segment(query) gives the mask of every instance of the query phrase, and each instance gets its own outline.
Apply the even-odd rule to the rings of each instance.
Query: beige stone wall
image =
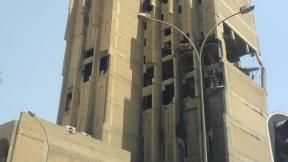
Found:
[[[236,68],[232,65],[228,64],[227,65],[228,72],[227,77],[229,84],[227,91],[227,113],[225,116],[227,127],[227,140],[230,154],[230,161],[258,161],[269,162],[271,158],[270,157],[267,131],[266,124],[267,116],[266,93],[265,89],[258,85],[250,78],[241,72]]]
[[[225,115],[224,119],[227,131],[226,134],[229,157],[229,161],[257,161],[270,162],[268,139],[266,127],[267,113],[267,93],[265,87],[258,84],[253,80],[227,61],[225,52],[226,52],[224,47],[224,52],[225,74],[227,87],[225,91],[226,92],[225,97],[226,102]],[[235,31],[235,32],[260,55],[260,51],[257,34],[254,22],[254,17],[252,13],[245,15],[239,15],[225,22]],[[219,6],[217,8],[218,10],[217,15],[219,20],[239,11],[239,7],[245,5],[249,5],[253,2],[246,0],[236,1],[220,0],[215,3]],[[218,30],[218,34],[221,35],[219,39],[222,39],[223,31],[221,27]]]
[[[98,140],[93,139],[84,135],[80,133],[73,134],[69,134],[66,128],[53,124],[43,120],[41,122],[46,130],[49,142],[49,151],[47,151],[47,145],[43,130],[35,118],[31,117],[27,113],[22,113],[20,118],[15,136],[14,144],[9,146],[12,148],[9,153],[11,157],[11,162],[38,162],[45,161],[48,152],[48,161],[59,162],[130,162],[130,153],[121,149],[117,147],[112,146]],[[10,129],[11,128],[17,128],[11,125]],[[3,126],[1,126],[0,130],[2,130]],[[0,131],[0,135],[4,132]]]

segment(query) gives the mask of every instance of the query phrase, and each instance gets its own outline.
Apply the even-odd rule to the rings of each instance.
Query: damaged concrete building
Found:
[[[252,4],[251,0],[70,0],[70,7],[65,38],[67,42],[63,71],[63,83],[57,123],[61,125],[71,125],[79,131],[88,133],[93,137],[111,145],[122,148],[131,152],[133,162],[199,162],[204,161],[203,142],[204,135],[206,142],[208,161],[215,162],[269,162],[270,158],[266,124],[267,112],[265,78],[265,70],[260,59],[261,55],[254,20],[253,13],[235,16],[224,23],[218,26],[205,45],[202,61],[205,109],[205,118],[201,118],[199,64],[195,57],[194,52],[187,39],[180,33],[169,26],[156,22],[139,20],[137,16],[140,12],[151,14],[153,18],[167,22],[180,28],[199,47],[207,33],[215,24],[224,18],[238,12],[241,6]],[[205,135],[201,127],[201,120],[205,120]]]

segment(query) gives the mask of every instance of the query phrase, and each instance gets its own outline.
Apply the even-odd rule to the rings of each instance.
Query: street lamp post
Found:
[[[171,27],[176,30],[180,33],[188,40],[195,52],[199,65],[199,77],[200,81],[199,85],[201,101],[201,116],[202,120],[201,124],[203,145],[202,150],[203,148],[203,158],[204,162],[208,162],[207,144],[206,133],[206,126],[205,111],[204,96],[203,79],[202,60],[202,56],[204,49],[206,43],[209,37],[219,25],[223,23],[227,20],[237,15],[241,14],[243,15],[249,13],[254,10],[255,6],[251,5],[252,6],[244,6],[240,7],[240,11],[229,16],[223,19],[210,29],[203,41],[199,52],[195,44],[182,30],[175,26],[167,22],[153,18],[152,18],[150,14],[144,13],[139,13],[138,16],[140,18],[161,23],[162,23]]]
[[[50,148],[48,135],[46,129],[41,121],[36,114],[37,113],[31,112],[33,111],[28,111],[28,113],[31,117],[35,118],[37,122],[38,122],[42,129],[45,135],[46,140],[47,150],[45,160],[45,162],[48,162]],[[76,129],[74,127],[67,125],[66,128],[68,131],[58,135],[58,136],[55,137],[58,138],[62,135],[68,133],[66,134],[71,134],[71,135],[76,133]]]
[[[32,112],[33,111],[28,111],[28,113],[31,117],[35,118],[37,122],[38,122],[42,129],[45,135],[47,148],[46,156],[46,160],[44,161],[48,162],[49,150],[49,141],[48,137],[47,132],[44,126],[40,120],[37,116],[36,113]]]

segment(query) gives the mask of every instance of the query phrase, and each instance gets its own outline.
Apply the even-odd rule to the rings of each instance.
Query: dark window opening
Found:
[[[176,136],[180,138],[181,139],[185,139],[187,134],[185,128],[182,124],[180,124],[176,126]]]
[[[86,82],[90,80],[90,77],[92,73],[92,62],[90,63],[88,63],[84,65],[83,76],[83,82]]]
[[[167,36],[171,35],[171,31],[172,33],[171,28],[170,26],[168,29],[167,27],[164,31],[164,35]]]
[[[179,46],[177,47],[177,51],[181,54],[187,52],[191,53],[192,56],[192,51],[194,50],[191,45],[191,43],[189,43],[189,41],[184,35],[183,38],[180,42]],[[188,33],[186,33],[186,35],[189,39],[190,38],[190,34]]]
[[[208,143],[209,153],[212,154],[213,152],[213,139],[212,135],[208,135]]]
[[[145,73],[144,74],[144,87],[146,87],[150,85],[152,85],[152,81],[154,76],[154,67],[149,67],[151,68],[147,68]]]
[[[162,67],[162,79],[163,81],[174,77],[174,71],[173,64],[173,60],[168,60],[170,61],[163,62]]]
[[[186,79],[185,82],[182,87],[182,92],[183,98],[192,97],[192,98],[195,97],[195,79],[193,78],[188,78],[190,79]]]
[[[9,149],[9,143],[7,139],[0,139],[0,162],[6,162],[7,160]]]
[[[84,54],[84,59],[91,57],[94,55],[94,49],[91,49],[87,50]]]
[[[141,154],[141,162],[144,162],[144,151],[142,151]]]
[[[162,95],[163,99],[163,105],[168,105],[172,103],[173,103],[174,93],[174,84],[169,84],[171,85],[166,85],[165,87],[165,91],[163,91],[163,97]]]
[[[150,96],[143,97],[143,110],[146,110],[152,108],[152,95],[148,95]]]
[[[144,42],[144,47],[146,47],[147,39],[145,37]]]
[[[91,8],[91,0],[86,0],[86,8],[88,12]]]
[[[147,24],[148,23],[144,22],[144,30],[148,29],[147,28]]]
[[[183,38],[180,42],[180,43],[185,44],[185,43],[189,43],[189,40],[185,37],[183,35]],[[190,34],[188,33],[186,33],[186,35],[189,39],[190,38]]]
[[[165,144],[162,144],[162,161],[166,160],[165,159]]]
[[[153,6],[151,4],[151,0],[145,0],[142,4],[141,10],[143,11],[141,12],[151,12],[153,10]]]
[[[161,14],[160,20],[161,19],[163,22],[164,20],[164,14]]]
[[[90,22],[89,17],[89,15],[85,15],[83,20],[83,24],[87,27],[89,26],[89,20]]]
[[[226,25],[224,25],[224,38],[226,46],[227,56],[228,61],[231,63],[239,62],[240,61],[240,57],[244,56],[244,55],[248,54],[249,51],[247,51],[247,43],[246,43],[231,29]]]
[[[263,80],[263,78],[261,70],[261,64],[257,56],[257,52],[247,43],[236,33],[226,24],[224,24],[224,38],[226,46],[226,52],[227,60],[231,63],[237,68],[245,74],[251,78],[259,84],[261,84]]]
[[[204,65],[210,65],[218,63],[221,59],[221,52],[219,47],[221,46],[217,40],[210,40],[212,41],[208,41],[206,44],[203,53],[204,51],[203,57],[203,61]]]
[[[103,75],[104,74],[108,71],[109,67],[109,56],[107,55],[105,56],[103,56],[100,60],[100,66],[99,71],[100,75]]]
[[[208,76],[205,79],[205,87],[209,89],[213,89],[222,88],[224,85],[224,76],[223,72],[219,69],[215,69],[213,70],[212,70],[208,72]]]
[[[72,92],[71,92],[67,94],[66,98],[65,111],[66,112],[70,111],[72,104]]]
[[[182,8],[181,4],[178,8],[178,12],[181,13],[182,13]]]
[[[168,56],[168,55],[172,54],[172,46],[171,41],[167,41],[169,42],[164,43],[164,47],[162,49],[162,57]]]
[[[180,71],[184,73],[192,72],[194,69],[194,64],[193,57],[192,53],[186,53],[188,54],[183,54],[183,55],[180,61]]]
[[[169,0],[162,0],[162,3],[166,4],[168,1]]]
[[[184,140],[184,157],[187,158],[188,156],[188,145],[186,140]]]

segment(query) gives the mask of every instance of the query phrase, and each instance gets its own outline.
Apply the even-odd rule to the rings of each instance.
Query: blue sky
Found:
[[[43,1],[35,0],[23,1],[25,0],[15,1],[10,0],[1,2],[0,9],[0,74],[0,79],[4,79],[0,86],[0,124],[10,120],[17,119],[21,111],[33,110],[42,118],[55,122],[58,109],[62,78],[61,74],[64,52],[65,48],[64,35],[66,23],[68,4],[68,0],[49,0]],[[284,111],[288,112],[288,104],[285,102],[288,97],[288,72],[284,72],[288,57],[287,48],[288,28],[288,22],[285,17],[288,16],[288,0],[278,0],[273,2],[266,0],[253,0],[256,6],[255,15],[256,23],[263,55],[262,59],[268,71],[268,95],[269,111]]]

